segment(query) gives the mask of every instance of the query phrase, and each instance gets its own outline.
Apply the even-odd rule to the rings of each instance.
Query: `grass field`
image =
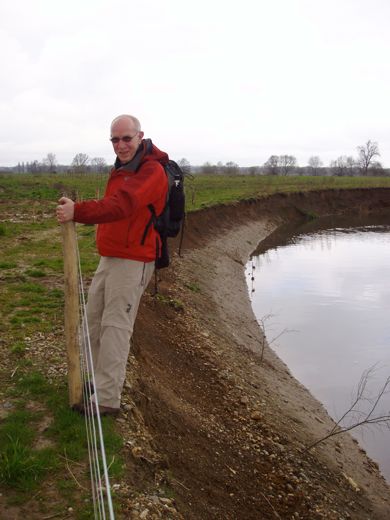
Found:
[[[33,493],[41,492],[42,517],[48,512],[44,489],[50,488],[49,501],[55,488],[59,511],[76,501],[80,494],[77,483],[68,475],[67,467],[85,462],[87,455],[83,419],[68,409],[67,403],[65,346],[63,336],[63,268],[61,234],[54,217],[57,200],[63,194],[76,196],[80,199],[93,198],[104,193],[105,176],[91,174],[79,176],[57,175],[16,175],[0,175],[0,439],[0,492],[12,504],[25,504]],[[189,178],[186,184],[188,211],[247,198],[259,198],[275,193],[328,189],[390,187],[390,178],[369,178],[233,176],[209,176]],[[93,227],[79,225],[78,230],[79,246],[84,278],[90,278],[97,264],[98,256],[95,250]],[[117,457],[116,474],[120,473],[120,455],[121,442],[116,435],[114,422],[105,419],[105,433],[108,444],[108,458]],[[89,505],[84,501],[77,518],[89,518]]]
[[[361,188],[390,187],[390,177],[346,177],[274,176],[238,176],[199,175],[186,179],[187,210],[191,211],[207,206],[254,197],[261,197],[280,192],[291,192],[327,189],[346,189]],[[69,175],[23,175],[0,175],[0,198],[5,200],[10,199],[17,201],[29,200],[38,201],[46,200],[52,205],[62,193],[69,196],[76,196],[81,199],[94,198],[102,196],[107,177],[101,174]]]

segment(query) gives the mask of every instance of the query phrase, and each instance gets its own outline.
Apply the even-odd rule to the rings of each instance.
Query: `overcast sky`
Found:
[[[113,162],[112,145],[108,142],[110,121],[120,113],[129,113],[139,117],[147,137],[176,160],[185,157],[193,164],[234,161],[243,166],[263,164],[271,154],[291,154],[297,157],[299,165],[304,166],[311,155],[319,155],[325,164],[341,155],[356,155],[356,147],[370,139],[378,142],[383,165],[390,168],[390,29],[390,0],[147,0],[66,0],[20,0],[16,2],[0,2],[0,165],[13,165],[23,161],[40,160],[50,152],[55,153],[59,162],[67,165],[78,151]]]

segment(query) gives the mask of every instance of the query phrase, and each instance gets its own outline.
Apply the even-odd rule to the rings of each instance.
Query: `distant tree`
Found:
[[[281,171],[282,174],[286,176],[287,175],[291,173],[297,166],[297,161],[295,157],[291,155],[283,155],[279,157],[279,163]]]
[[[335,160],[331,161],[330,166],[333,175],[338,176],[344,176],[348,175],[349,169],[348,157],[346,156],[340,156]]]
[[[107,168],[107,164],[105,159],[101,157],[94,157],[96,158],[92,158],[90,162],[93,170],[94,171],[98,173],[102,173],[106,172]]]
[[[347,175],[352,176],[354,176],[357,172],[357,164],[355,159],[351,156],[347,156],[346,158],[345,156],[345,161],[347,169]]]
[[[311,156],[308,161],[309,170],[311,174],[312,175],[317,176],[315,175],[319,175],[319,170],[323,165],[323,164],[319,156]]]
[[[225,164],[225,170],[226,174],[230,175],[234,175],[238,173],[239,171],[239,165],[236,163],[232,161],[230,161]]]
[[[225,168],[224,164],[220,161],[218,161],[218,163],[216,165],[216,173],[222,175],[225,173]]]
[[[26,165],[26,170],[29,174],[30,173],[36,174],[41,172],[43,168],[41,163],[38,162],[40,161],[35,160],[30,163],[27,162]]]
[[[78,153],[73,159],[71,165],[72,170],[76,173],[83,173],[87,170],[87,166],[89,159],[88,155],[83,153]]]
[[[215,168],[211,163],[207,161],[202,166],[202,173],[206,174],[210,174],[214,172]]]
[[[43,164],[49,173],[56,173],[56,169],[57,163],[56,155],[53,153],[48,153],[47,155],[42,161]]]
[[[374,158],[380,156],[380,154],[377,142],[369,140],[363,145],[357,147],[358,153],[358,158],[357,163],[360,171],[362,175],[368,175],[368,170]]]
[[[252,166],[248,167],[248,173],[250,176],[254,176],[254,175],[262,173],[261,172],[261,167],[259,166]]]
[[[269,158],[264,164],[265,172],[270,175],[278,175],[279,173],[279,156],[275,155],[273,155],[269,157]]]
[[[189,174],[191,171],[191,167],[190,163],[187,159],[183,158],[178,161],[178,164],[182,170],[185,174]]]
[[[370,174],[374,176],[385,176],[386,174],[386,172],[380,162],[376,161],[377,162],[372,162],[369,170]]]

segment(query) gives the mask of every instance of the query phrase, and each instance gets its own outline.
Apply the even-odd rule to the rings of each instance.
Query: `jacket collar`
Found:
[[[143,142],[141,142],[133,158],[128,162],[124,164],[121,163],[118,157],[116,159],[114,166],[116,170],[120,170],[119,169],[127,171],[132,171],[132,172],[136,171],[139,167],[142,161],[144,154],[144,149]]]

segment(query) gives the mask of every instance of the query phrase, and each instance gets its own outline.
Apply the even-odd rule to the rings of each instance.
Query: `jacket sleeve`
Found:
[[[96,224],[112,222],[133,216],[140,208],[145,207],[149,204],[153,204],[161,198],[166,196],[167,190],[167,179],[162,165],[156,161],[149,161],[142,165],[136,175],[130,175],[124,178],[120,188],[112,194],[99,200],[92,200],[81,202],[75,204],[74,221],[89,224]]]

